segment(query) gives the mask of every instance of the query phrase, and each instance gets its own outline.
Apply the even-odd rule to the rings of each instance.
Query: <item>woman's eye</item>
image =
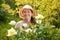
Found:
[[[22,13],[25,15],[26,13],[27,12]]]
[[[22,12],[25,13],[26,13],[26,11]]]
[[[30,11],[27,12],[30,13]]]

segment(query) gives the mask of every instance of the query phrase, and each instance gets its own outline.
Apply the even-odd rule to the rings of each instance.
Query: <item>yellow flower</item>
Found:
[[[6,36],[12,36],[17,34],[16,30],[13,28],[12,28],[8,30],[8,35]]]

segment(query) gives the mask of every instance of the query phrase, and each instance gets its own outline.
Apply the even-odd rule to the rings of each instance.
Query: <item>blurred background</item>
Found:
[[[11,26],[8,24],[11,20],[15,20],[17,23],[18,21],[22,20],[21,18],[20,19],[18,14],[19,11],[24,5],[26,5],[26,4],[31,5],[36,12],[36,14],[42,14],[44,16],[43,23],[44,25],[54,25],[56,27],[52,29],[58,30],[58,31],[56,31],[57,34],[60,34],[60,0],[0,0],[0,40],[7,40],[6,34],[8,33],[6,32]],[[53,34],[49,34],[52,35],[49,37],[54,36],[55,39],[54,40],[60,40],[60,35],[54,36]],[[52,33],[54,33],[52,32]],[[52,31],[52,30],[51,30]],[[47,34],[48,35],[48,34]]]

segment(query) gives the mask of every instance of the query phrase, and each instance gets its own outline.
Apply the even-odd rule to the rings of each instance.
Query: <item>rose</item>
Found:
[[[14,20],[10,21],[9,25],[10,24],[11,25],[15,25],[16,23]]]
[[[17,31],[13,28],[12,28],[8,30],[8,35],[6,36],[12,36],[17,34]]]

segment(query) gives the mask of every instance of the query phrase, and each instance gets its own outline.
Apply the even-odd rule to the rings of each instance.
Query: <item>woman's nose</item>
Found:
[[[27,16],[29,14],[25,13],[24,16]]]

